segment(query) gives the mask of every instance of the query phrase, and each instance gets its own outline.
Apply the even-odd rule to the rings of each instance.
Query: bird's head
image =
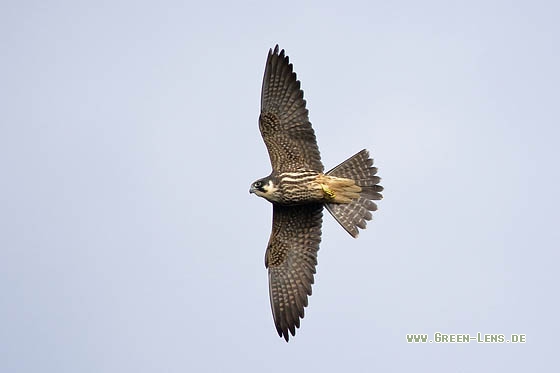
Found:
[[[249,192],[255,194],[268,200],[272,199],[272,196],[277,189],[274,185],[273,181],[270,177],[266,177],[258,180],[252,183]]]

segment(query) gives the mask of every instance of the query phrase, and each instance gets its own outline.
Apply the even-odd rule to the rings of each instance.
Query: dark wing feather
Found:
[[[309,121],[306,105],[299,82],[288,57],[276,46],[274,51],[270,50],[266,64],[261,95],[261,113],[259,119],[259,127],[263,138],[268,150],[273,170],[277,172],[292,171],[301,169],[312,170],[322,172],[323,168],[314,132]]]
[[[314,281],[315,268],[317,264],[317,255],[321,238],[322,211],[323,207],[321,204],[289,206],[274,205],[273,214],[273,227],[266,253],[265,262],[269,275],[269,292],[274,321],[279,335],[289,341],[288,330],[294,337],[296,328],[300,327],[300,318],[304,318],[304,308],[308,303],[308,297],[312,292],[311,286]]]

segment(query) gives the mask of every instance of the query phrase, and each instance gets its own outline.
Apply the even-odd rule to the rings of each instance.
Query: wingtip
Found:
[[[284,58],[286,57],[284,49],[280,49],[279,45],[277,43],[274,48],[275,49],[270,48],[269,50],[269,54],[270,56],[274,55],[278,55],[280,58]]]
[[[277,332],[280,338],[284,338],[286,342],[289,342],[289,334],[287,330],[283,331],[281,327],[277,326],[277,328],[276,326]]]

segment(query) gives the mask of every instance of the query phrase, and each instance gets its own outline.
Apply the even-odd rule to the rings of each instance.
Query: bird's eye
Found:
[[[262,184],[259,180],[258,182],[255,182],[254,185],[256,188],[260,188]]]

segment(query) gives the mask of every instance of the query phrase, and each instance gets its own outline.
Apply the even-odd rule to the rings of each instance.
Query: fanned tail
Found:
[[[369,156],[369,152],[364,149],[326,173],[326,175],[350,179],[354,180],[355,184],[361,187],[361,191],[358,199],[353,199],[348,203],[327,203],[326,207],[332,215],[347,232],[355,238],[359,235],[358,228],[366,229],[366,221],[372,220],[372,215],[371,211],[377,210],[377,204],[372,200],[381,200],[383,188],[379,183],[381,178],[376,176],[377,168],[373,166],[373,160]]]

